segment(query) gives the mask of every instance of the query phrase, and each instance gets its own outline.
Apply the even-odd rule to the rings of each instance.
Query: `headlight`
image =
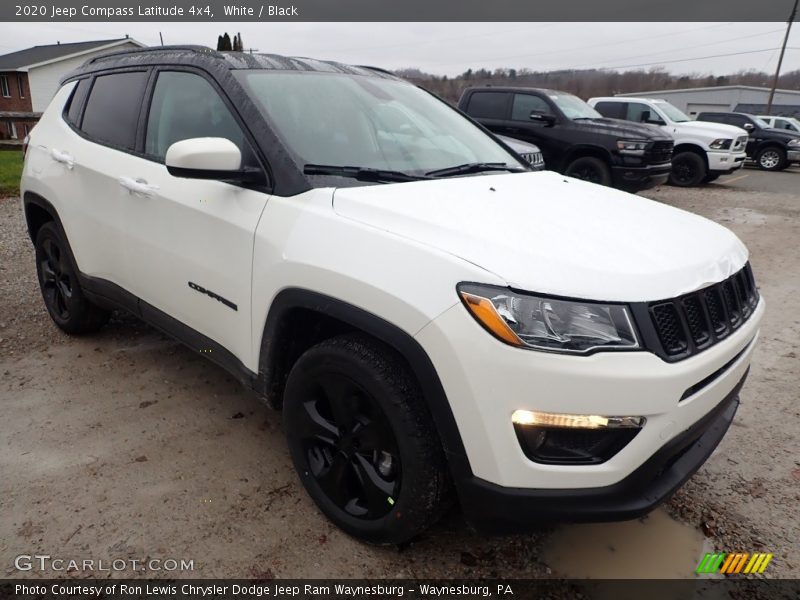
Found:
[[[643,155],[647,147],[647,141],[641,140],[617,140],[617,148],[620,153],[631,155]]]
[[[789,141],[787,145],[792,147],[796,147],[800,146],[800,139],[793,139]]]
[[[629,310],[625,305],[556,299],[515,292],[507,288],[476,284],[463,283],[458,286],[459,293],[466,307],[477,321],[498,339],[513,346],[568,353],[586,353],[595,349],[626,350],[640,348]]]
[[[711,149],[718,150],[722,150],[730,148],[733,141],[732,139],[727,139],[721,138],[713,141],[709,146]]]

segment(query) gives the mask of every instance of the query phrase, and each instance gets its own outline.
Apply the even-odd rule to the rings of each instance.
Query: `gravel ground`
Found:
[[[280,429],[280,419],[220,369],[128,316],[118,315],[99,335],[73,339],[58,331],[44,311],[36,283],[32,252],[16,198],[0,200],[0,396],[5,417],[0,423],[0,573],[8,577],[53,575],[53,571],[21,573],[13,569],[15,555],[41,553],[68,558],[193,558],[193,572],[118,573],[125,576],[271,577],[536,577],[571,573],[547,562],[549,544],[570,528],[499,538],[479,536],[466,529],[456,509],[420,540],[402,549],[372,547],[356,542],[333,527],[318,513],[295,478]],[[797,436],[800,320],[798,309],[800,207],[794,191],[752,192],[717,184],[698,191],[663,187],[646,193],[649,197],[705,215],[733,229],[750,248],[755,274],[768,303],[768,311],[737,420],[715,455],[664,509],[692,534],[703,532],[707,547],[723,551],[764,551],[776,554],[766,576],[800,578],[800,440]],[[662,529],[649,526],[646,518],[641,529],[657,549]],[[607,525],[610,537],[618,526]]]

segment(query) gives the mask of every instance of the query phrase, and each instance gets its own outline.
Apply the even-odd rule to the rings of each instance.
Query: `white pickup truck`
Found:
[[[733,126],[692,120],[669,102],[657,99],[622,97],[600,97],[591,99],[587,102],[605,117],[657,125],[671,134],[675,141],[672,161],[673,167],[669,182],[680,187],[691,187],[716,180],[719,176],[731,173],[743,166],[746,156],[748,133],[744,130]]]

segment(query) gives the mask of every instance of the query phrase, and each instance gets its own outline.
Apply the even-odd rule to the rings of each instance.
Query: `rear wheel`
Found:
[[[760,169],[770,171],[777,171],[785,169],[787,165],[787,158],[784,150],[775,146],[770,146],[759,151],[755,159],[757,164]]]
[[[45,305],[52,319],[59,328],[70,334],[90,333],[99,329],[108,321],[109,313],[92,303],[85,297],[78,281],[77,270],[71,261],[68,245],[52,222],[48,222],[41,226],[36,236],[35,249],[38,280]]]
[[[611,185],[611,174],[608,165],[601,159],[594,157],[580,157],[569,164],[565,171],[565,175],[575,178],[606,186]]]
[[[399,357],[390,349],[364,336],[346,335],[325,341],[307,351],[297,360],[288,377],[284,397],[284,423],[291,457],[303,484],[315,503],[328,518],[350,535],[372,543],[400,543],[413,538],[436,521],[447,507],[449,484],[444,454],[432,420],[416,383]]]
[[[670,184],[681,187],[692,187],[701,184],[707,176],[706,166],[704,160],[695,152],[688,151],[679,153],[672,158],[672,169],[669,180]]]

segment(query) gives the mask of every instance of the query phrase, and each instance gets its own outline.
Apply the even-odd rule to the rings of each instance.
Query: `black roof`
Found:
[[[114,52],[93,58],[71,73],[64,77],[64,81],[86,73],[113,68],[159,64],[186,64],[200,66],[212,66],[217,69],[238,70],[252,69],[308,71],[363,75],[390,79],[400,79],[389,72],[379,68],[349,65],[341,63],[302,57],[291,57],[274,54],[255,54],[240,52],[220,52],[204,46],[159,46]]]
[[[103,40],[35,46],[27,49],[0,56],[0,70],[12,70],[82,52],[88,51],[117,42],[132,41],[128,38],[116,38]]]

